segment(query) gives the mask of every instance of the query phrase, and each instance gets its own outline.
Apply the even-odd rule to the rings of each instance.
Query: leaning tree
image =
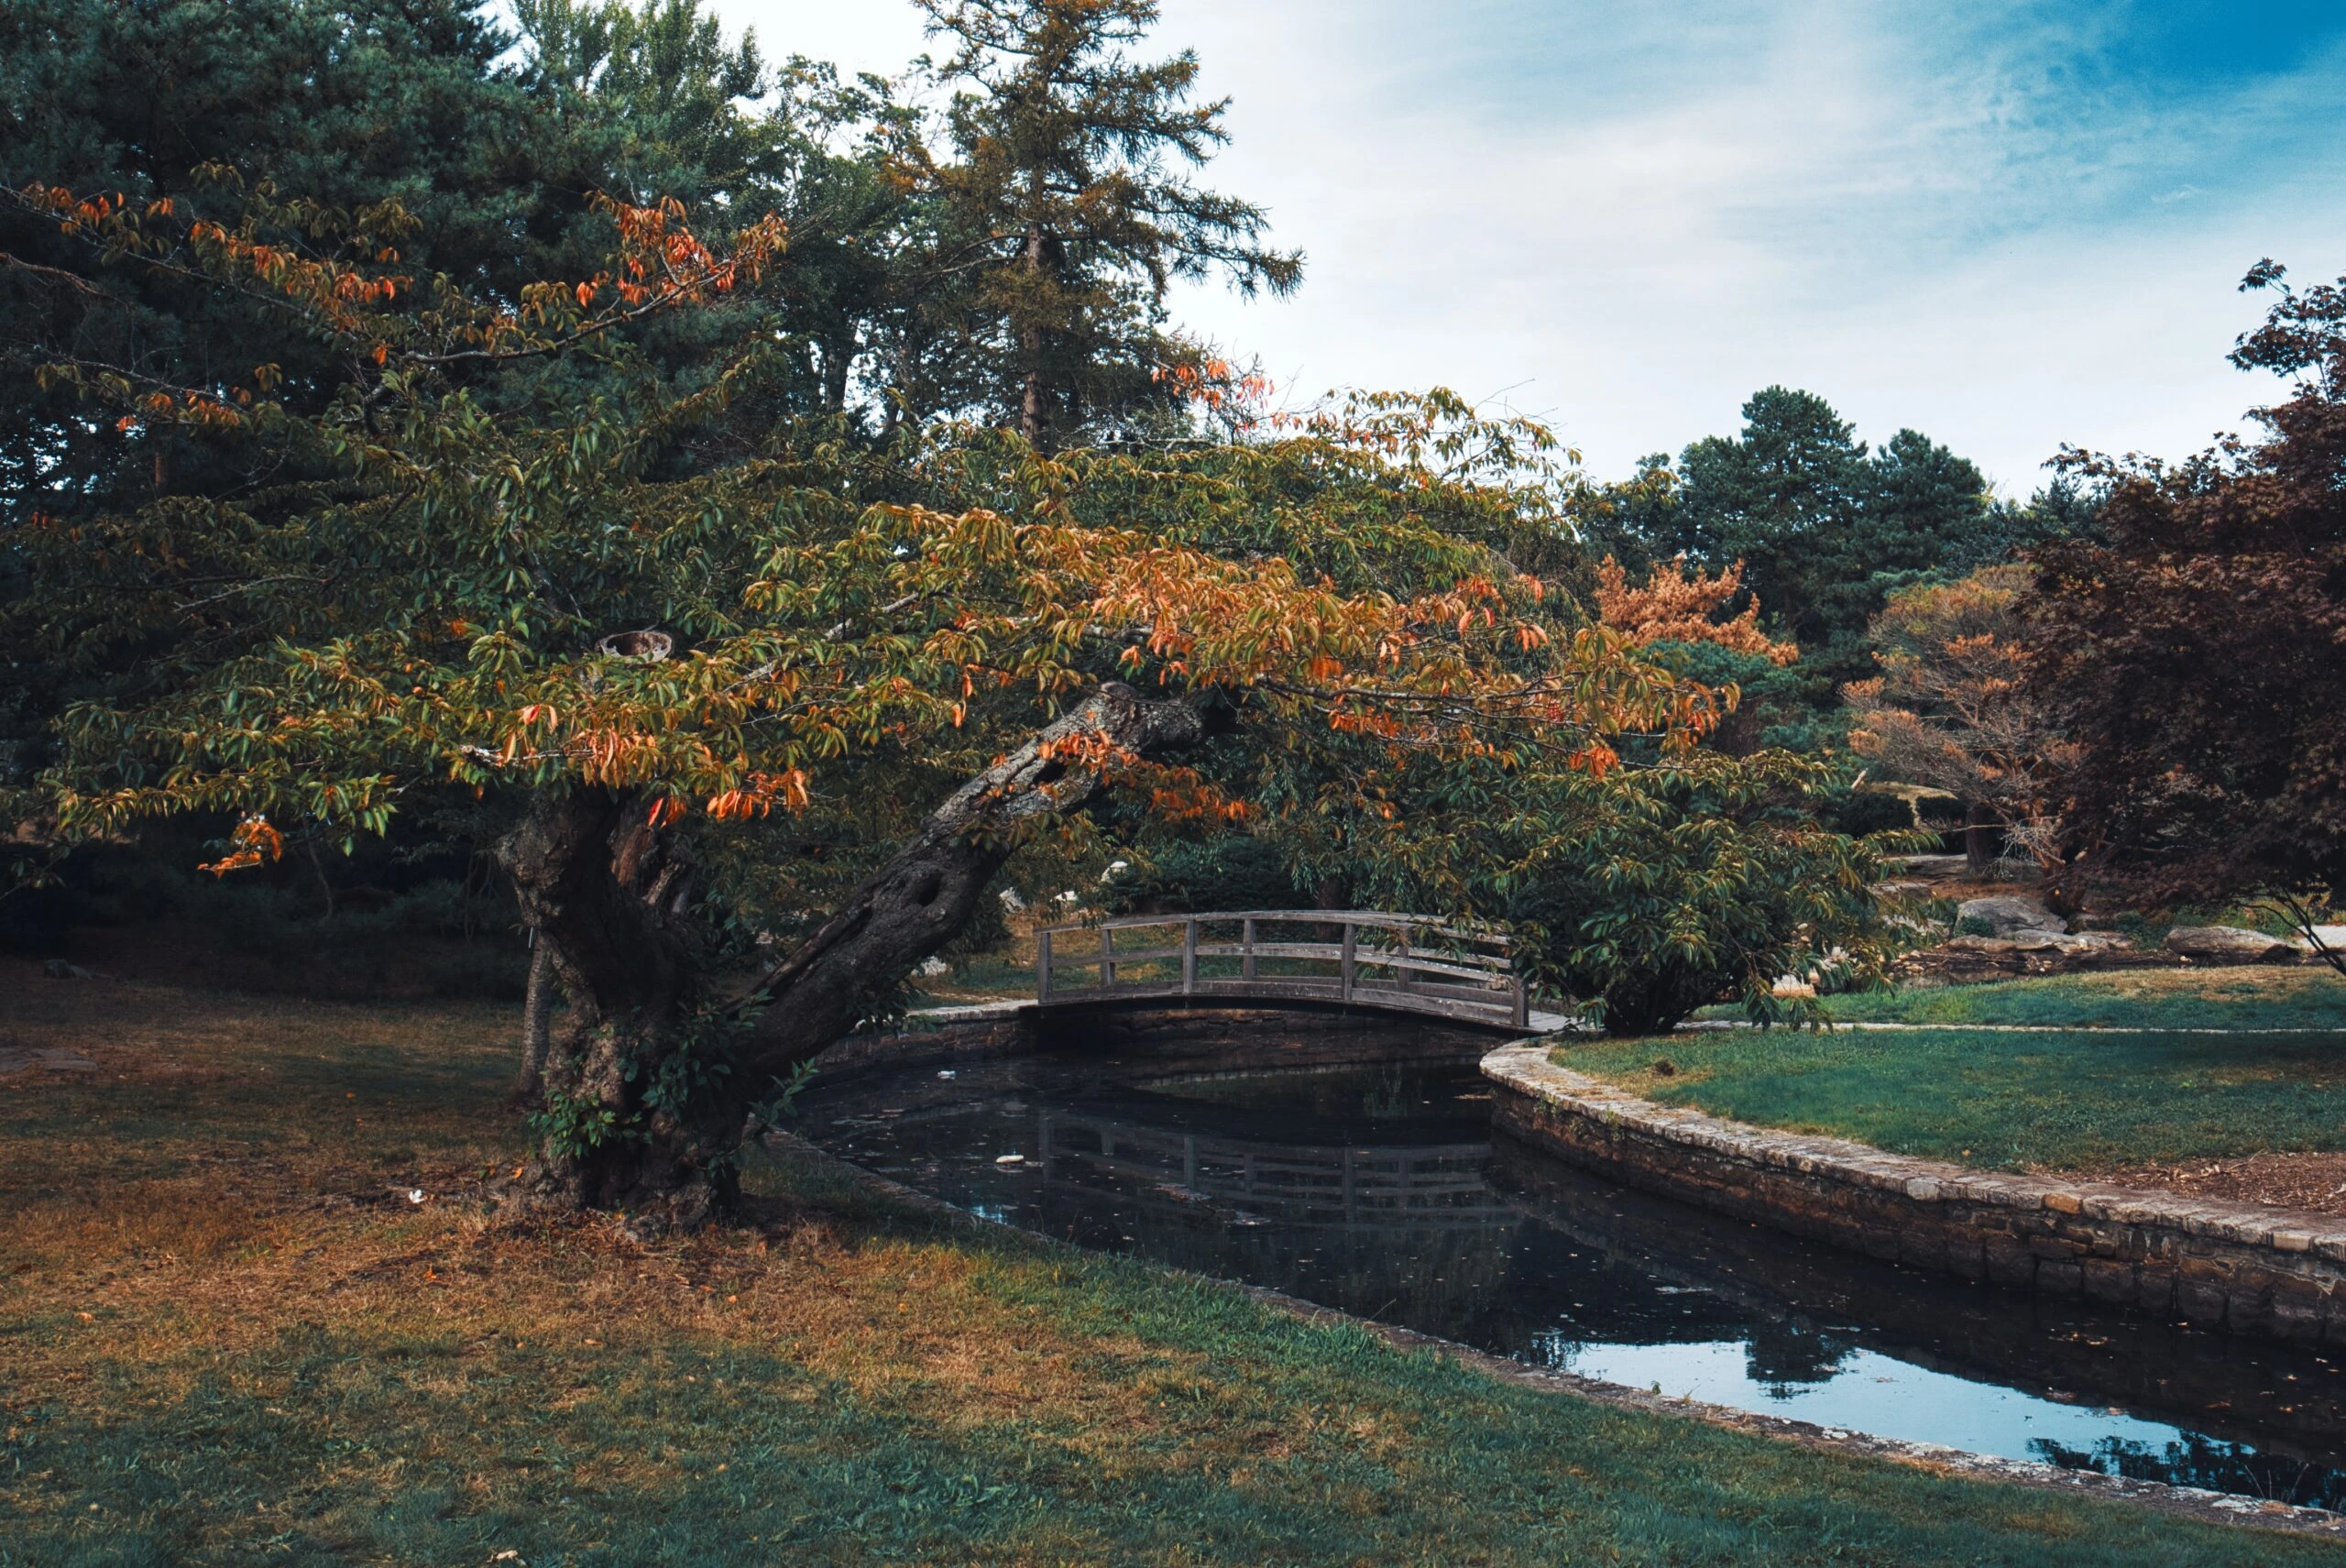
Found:
[[[81,696],[54,724],[55,762],[12,811],[66,836],[117,833],[143,817],[211,810],[236,821],[223,872],[269,858],[290,826],[357,835],[449,790],[511,804],[503,861],[570,1004],[547,1061],[527,1193],[690,1224],[727,1201],[752,1113],[964,925],[1011,854],[1080,824],[1102,792],[1137,794],[1164,819],[1244,812],[1244,767],[1200,771],[1179,753],[1324,736],[1387,759],[1503,755],[1600,767],[1635,735],[1689,736],[1716,718],[1716,696],[1641,662],[1601,628],[1572,631],[1491,543],[1540,500],[1516,433],[1445,402],[1363,404],[1241,448],[1043,458],[1014,435],[948,430],[863,449],[827,427],[778,422],[751,441],[725,412],[773,372],[770,345],[748,342],[688,391],[630,368],[628,326],[752,290],[785,236],[769,221],[713,245],[693,235],[677,207],[601,201],[613,247],[598,270],[498,296],[400,268],[411,220],[393,203],[347,214],[285,199],[216,170],[201,209],[44,188],[19,193],[78,248],[60,287],[103,293],[111,276],[150,270],[299,319],[333,378],[289,400],[269,368],[166,383],[140,367],[59,358],[43,377],[115,441],[200,444],[239,480],[209,492],[11,510],[9,633],[22,647],[73,648]],[[1365,810],[1382,786],[1372,768],[1320,780]],[[565,356],[600,358],[593,377],[543,377],[532,368]],[[489,403],[480,389],[512,368],[537,394]]]

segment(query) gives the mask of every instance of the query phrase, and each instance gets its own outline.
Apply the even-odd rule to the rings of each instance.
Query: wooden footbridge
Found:
[[[1513,968],[1509,938],[1499,930],[1428,916],[1368,911],[1255,911],[1132,916],[1042,928],[1036,933],[1036,1000],[1042,1006],[1171,999],[1256,1003],[1333,1003],[1519,1030],[1562,1026],[1564,1019],[1533,1014],[1531,991]]]

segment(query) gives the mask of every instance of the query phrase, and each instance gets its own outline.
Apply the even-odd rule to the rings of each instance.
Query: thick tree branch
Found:
[[[1069,754],[1095,754],[1102,746],[1137,757],[1171,750],[1198,740],[1205,729],[1200,709],[1189,700],[1149,701],[1122,683],[1111,683],[964,785],[930,815],[909,844],[852,893],[828,922],[761,978],[750,996],[767,1003],[748,1041],[743,1066],[752,1075],[784,1075],[851,1030],[874,1000],[893,990],[913,965],[937,950],[966,925],[990,881],[1010,853],[1012,830],[1023,820],[1080,809],[1100,787],[1098,775],[1065,760]]]

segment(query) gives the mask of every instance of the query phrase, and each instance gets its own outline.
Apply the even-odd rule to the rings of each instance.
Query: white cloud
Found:
[[[2336,63],[2205,91],[2103,70],[2110,13],[2011,5],[1882,7],[1849,0],[1675,0],[1622,8],[1584,0],[1167,0],[1163,46],[1197,48],[1209,93],[1232,94],[1234,142],[1207,178],[1270,208],[1279,241],[1310,252],[1306,285],[1294,300],[1242,302],[1216,288],[1185,288],[1176,313],[1308,394],[1334,385],[1448,385],[1552,417],[1601,474],[1735,424],[1742,398],[1772,380],[1822,392],[1877,441],[1911,423],[1973,457],[2009,490],[2026,492],[2060,443],[2176,453],[2195,447],[2272,389],[2230,370],[2221,356],[2260,308],[2231,291],[2246,265],[2270,253],[2308,276],[2346,269],[2334,219],[2346,188]],[[916,12],[896,1],[717,0],[728,17],[756,26],[770,52],[832,57],[850,68],[893,70],[923,47]]]

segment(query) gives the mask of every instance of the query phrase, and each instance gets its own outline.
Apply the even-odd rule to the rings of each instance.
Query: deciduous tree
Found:
[[[28,588],[7,607],[16,646],[88,638],[143,654],[92,666],[33,802],[70,833],[105,834],[154,814],[229,810],[242,820],[224,872],[279,853],[288,819],[371,834],[434,790],[508,797],[522,817],[504,860],[572,1006],[548,1053],[531,1188],[543,1201],[620,1207],[689,1223],[725,1201],[746,1117],[952,936],[1010,854],[1065,828],[1104,789],[1144,790],[1160,817],[1242,809],[1214,778],[1168,755],[1224,726],[1266,752],[1325,743],[1390,756],[1517,755],[1562,771],[1609,766],[1634,734],[1690,735],[1713,720],[1715,697],[1643,662],[1600,628],[1560,635],[1538,580],[1509,572],[1488,541],[1520,522],[1518,434],[1426,404],[1387,399],[1332,410],[1281,439],[1158,458],[1094,453],[1048,461],[1014,436],[964,430],[870,451],[789,424],[723,462],[692,441],[773,370],[768,345],[753,340],[696,380],[625,374],[641,355],[625,328],[762,287],[785,238],[772,217],[707,242],[675,204],[599,201],[613,247],[591,273],[528,284],[511,302],[407,270],[398,254],[415,220],[390,203],[341,215],[216,172],[231,218],[46,187],[34,192],[88,279],[103,266],[158,271],[302,319],[340,379],[311,406],[291,403],[269,379],[161,385],[122,367],[59,362],[46,378],[127,440],[195,442],[254,482],[225,492],[26,516],[11,535]],[[468,379],[510,368],[574,397],[499,409]],[[601,375],[544,378],[534,367],[564,356],[599,358]]]
[[[2263,893],[2286,896],[2307,920],[2346,895],[2346,757],[2331,697],[2346,676],[2346,283],[2293,291],[2269,261],[2251,271],[2244,287],[2279,291],[2264,324],[2238,343],[2232,363],[2293,378],[2292,395],[2253,414],[2262,434],[2232,438],[2180,463],[2070,454],[2070,470],[2108,488],[2091,534],[2043,547],[2031,607],[2037,685],[2080,751],[2063,812],[2071,881],[2120,875],[2164,896],[2211,900]]]
[[[1966,848],[1973,872],[1985,871],[1995,830],[2049,872],[2060,864],[2058,801],[2077,752],[2055,722],[2047,699],[2031,682],[2029,635],[2021,608],[2034,574],[2025,565],[1988,566],[1953,584],[1916,586],[1895,593],[1871,628],[1882,674],[1844,688],[1853,717],[1850,747],[1893,779],[1944,790],[1968,804]]]
[[[1740,613],[1727,614],[1728,608],[1741,594],[1742,567],[1739,562],[1708,576],[1682,556],[1653,568],[1645,587],[1631,588],[1626,570],[1609,554],[1599,565],[1595,598],[1602,623],[1624,633],[1634,645],[1706,642],[1780,666],[1791,664],[1800,657],[1797,646],[1770,638],[1759,628],[1760,607],[1757,598],[1747,600]]]

